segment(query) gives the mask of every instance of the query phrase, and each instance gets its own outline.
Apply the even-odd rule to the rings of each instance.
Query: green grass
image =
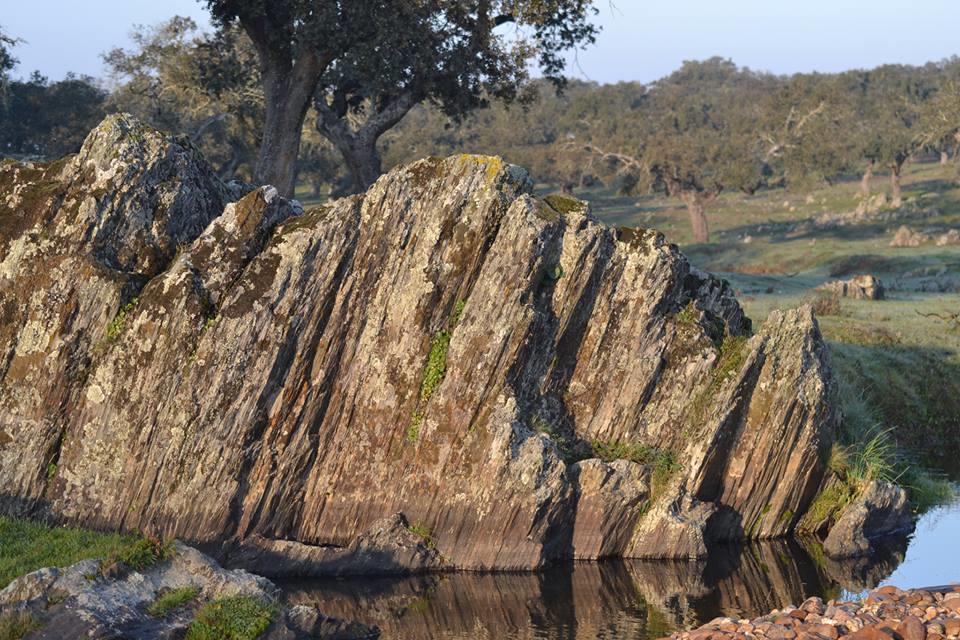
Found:
[[[4,587],[17,577],[44,567],[54,566],[65,567],[87,558],[128,557],[139,544],[141,537],[114,533],[100,533],[76,528],[56,527],[33,521],[0,516],[0,588]]]
[[[278,611],[275,605],[256,598],[245,596],[239,596],[215,600],[206,604],[198,611],[185,636],[185,640],[254,640],[268,629]]]
[[[162,617],[173,611],[194,600],[199,593],[199,588],[192,586],[188,586],[171,590],[162,594],[152,603],[148,607],[147,612],[151,615],[157,617]]]

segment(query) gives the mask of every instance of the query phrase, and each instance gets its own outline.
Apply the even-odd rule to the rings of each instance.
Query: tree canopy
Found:
[[[286,0],[207,0],[207,5],[221,29],[239,25],[251,39],[258,56],[265,103],[265,119],[256,173],[258,181],[274,183],[284,193],[292,193],[296,159],[304,119],[311,102],[317,111],[316,128],[339,149],[351,171],[356,189],[364,187],[380,172],[376,140],[418,102],[429,99],[447,115],[457,118],[492,99],[510,102],[522,96],[528,80],[528,63],[535,61],[547,77],[562,83],[563,51],[593,41],[597,28],[588,20],[594,11],[589,0]],[[512,24],[511,38],[497,29]]]

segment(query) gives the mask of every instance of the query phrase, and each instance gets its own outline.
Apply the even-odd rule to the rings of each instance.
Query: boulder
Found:
[[[960,245],[960,230],[956,229],[951,229],[946,232],[936,237],[936,246],[949,246]]]
[[[223,598],[244,597],[254,598],[278,609],[274,622],[264,638],[280,640],[310,638],[341,640],[376,638],[379,634],[378,629],[326,617],[311,607],[296,607],[288,611],[279,606],[279,589],[266,579],[241,570],[225,570],[209,557],[186,545],[175,543],[169,558],[141,571],[125,569],[117,570],[98,559],[84,560],[65,568],[44,568],[17,578],[0,592],[0,615],[30,615],[36,628],[28,638],[67,640],[94,637],[132,637],[144,639],[181,637],[199,608],[205,603]],[[151,614],[148,609],[160,597],[169,591],[191,587],[197,591],[194,598],[163,615]]]
[[[861,556],[871,553],[877,539],[890,534],[908,532],[914,525],[910,512],[906,492],[901,487],[882,481],[871,481],[853,502],[847,506],[827,536],[823,545],[826,553],[833,558],[841,558]]]
[[[868,300],[883,300],[885,296],[885,289],[881,280],[871,275],[859,275],[847,280],[835,280],[822,285],[817,289],[843,297]]]
[[[890,243],[890,247],[916,247],[930,240],[929,235],[912,229],[905,225],[899,227]]]
[[[372,568],[356,543],[388,514],[402,513],[429,541],[447,569],[530,569],[569,557],[702,555],[705,540],[781,536],[791,531],[819,485],[837,422],[833,380],[816,320],[809,308],[773,313],[756,336],[727,282],[697,270],[656,230],[605,227],[592,216],[586,203],[558,196],[536,197],[527,171],[489,156],[436,157],[395,168],[364,193],[305,211],[267,186],[252,190],[222,185],[188,142],[162,135],[124,116],[112,116],[90,134],[78,155],[50,165],[2,164],[0,173],[0,510],[104,528],[138,529],[204,544],[236,558],[258,567],[278,552],[308,573],[334,556]],[[595,443],[619,443],[654,453],[644,469],[584,462]],[[378,559],[411,570],[433,568],[434,556],[403,544]]]

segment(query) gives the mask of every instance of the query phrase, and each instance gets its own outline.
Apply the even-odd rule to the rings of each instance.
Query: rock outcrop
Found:
[[[834,294],[839,297],[869,300],[883,300],[885,296],[885,288],[881,280],[871,275],[860,275],[846,280],[837,280],[828,282],[817,288],[823,291]]]
[[[85,638],[137,638],[142,640],[181,637],[203,604],[218,600],[244,597],[263,602],[266,608],[274,609],[274,620],[263,636],[264,640],[296,640],[308,638],[334,640],[365,640],[380,637],[378,628],[328,617],[305,605],[284,609],[279,605],[279,589],[270,581],[242,570],[224,570],[216,562],[194,549],[175,542],[169,558],[141,571],[107,565],[100,559],[84,560],[65,568],[44,568],[19,577],[0,591],[0,618],[29,620],[27,639],[69,640]],[[162,611],[151,608],[166,595],[178,591],[193,591],[179,606]]]
[[[303,572],[322,574],[332,547],[358,548],[357,539],[388,514],[400,513],[450,568],[532,569],[562,558],[700,556],[709,539],[770,538],[790,533],[820,485],[837,418],[825,348],[810,308],[772,313],[756,336],[727,283],[697,270],[659,232],[605,227],[578,200],[534,197],[527,172],[491,157],[467,156],[425,160],[392,170],[365,193],[302,212],[266,187],[238,196],[219,182],[189,143],[164,137],[123,116],[111,116],[90,135],[77,156],[45,166],[0,165],[0,504],[5,512],[45,514],[77,524],[143,530],[198,542],[275,549],[294,542]],[[629,452],[618,462],[590,461],[598,443]]]

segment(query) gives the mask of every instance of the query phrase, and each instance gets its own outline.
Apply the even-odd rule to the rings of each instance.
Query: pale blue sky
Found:
[[[625,80],[651,81],[670,72],[686,59],[702,59],[715,55],[732,58],[737,64],[783,74],[799,71],[836,71],[856,67],[870,67],[889,62],[920,64],[960,53],[956,29],[960,21],[960,0],[705,0],[613,0],[598,0],[604,30],[595,46],[578,54],[579,68],[572,67],[569,74],[602,82]],[[174,14],[191,15],[204,22],[205,13],[201,4],[195,0],[0,0],[0,24],[10,33],[29,41],[17,48],[20,76],[37,69],[54,79],[69,71],[101,76],[100,52],[128,42],[127,36],[133,24],[154,24]]]

